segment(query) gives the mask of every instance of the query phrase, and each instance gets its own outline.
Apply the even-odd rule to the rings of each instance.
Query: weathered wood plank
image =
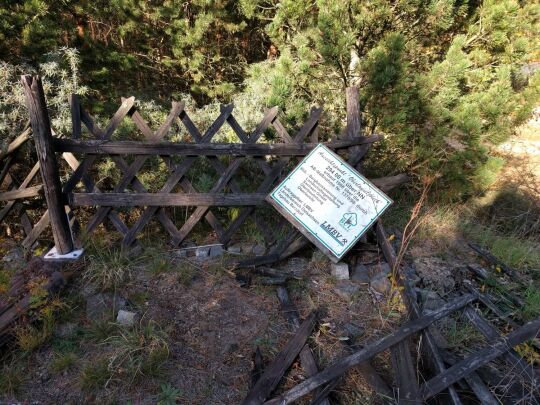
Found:
[[[477,351],[463,360],[450,367],[448,370],[440,374],[423,384],[421,388],[421,393],[424,399],[427,400],[447,387],[468,375],[472,372],[508,351],[508,349],[516,346],[529,339],[536,337],[540,332],[540,317],[539,317],[507,335],[498,339],[486,347]]]
[[[40,77],[26,75],[21,77],[27,105],[30,115],[35,146],[39,161],[44,193],[47,203],[52,230],[56,248],[60,254],[66,254],[73,250],[74,245],[68,220],[64,206],[62,195],[62,189],[58,167],[52,143],[53,138],[51,132],[49,116]]]
[[[47,227],[49,224],[49,212],[47,209],[40,219],[34,226],[31,232],[27,234],[25,238],[21,243],[22,246],[27,249],[31,249],[34,244],[39,237]]]
[[[17,190],[9,191],[0,193],[0,201],[7,201],[27,198],[34,197],[42,193],[43,189],[43,185],[39,185]]]
[[[316,319],[316,313],[312,313],[300,326],[297,332],[289,341],[280,353],[276,357],[272,363],[268,365],[263,374],[252,389],[248,393],[246,397],[242,402],[242,405],[257,405],[262,404],[265,400],[277,386],[279,382],[284,374],[292,364],[305,344],[311,333],[315,325]]]
[[[388,240],[382,221],[378,220],[376,226],[377,241],[387,262],[391,265],[392,269],[396,269],[397,278],[403,287],[402,295],[410,313],[414,319],[421,317],[421,311],[417,302],[417,294],[411,287],[407,279],[397,267],[397,260],[394,248]],[[421,331],[431,355],[429,358],[434,369],[439,373],[444,372],[446,369],[443,359],[432,335],[428,328]],[[461,401],[457,392],[453,386],[449,386],[448,389],[451,402],[455,405],[461,405]]]
[[[142,206],[240,206],[263,205],[266,195],[262,193],[198,193],[194,194],[176,193],[68,193],[68,200],[71,206],[96,206],[119,207]],[[7,194],[12,192],[0,193],[0,201],[3,194]]]
[[[499,401],[495,397],[476,372],[472,372],[467,376],[463,378],[469,386],[473,391],[476,396],[482,405],[488,405],[497,404]],[[444,355],[444,359],[448,364],[453,365],[461,360],[451,353],[446,352]]]
[[[0,154],[0,160],[4,159],[4,158],[13,153],[21,147],[24,143],[30,139],[30,135],[32,134],[32,128],[28,127],[19,135],[12,141],[10,143],[5,151],[1,151]]]
[[[190,168],[196,161],[197,157],[189,156],[175,167],[174,171],[161,188],[160,192],[165,193],[170,193]],[[122,243],[126,246],[130,246],[135,241],[136,236],[151,219],[159,207],[147,207],[145,210],[133,226],[125,236]],[[220,115],[207,130],[201,139],[201,143],[210,143],[212,138],[223,124],[232,112],[232,104],[222,111]]]
[[[405,339],[390,349],[392,362],[395,373],[395,378],[398,390],[398,404],[422,404],[416,373],[411,355],[409,349],[409,339]]]
[[[277,295],[281,305],[282,311],[293,331],[297,330],[300,326],[300,318],[296,309],[289,297],[289,295],[285,287],[279,286],[276,290]],[[301,365],[308,377],[315,375],[319,370],[312,352],[308,344],[305,344],[299,355]],[[321,398],[319,404],[330,405],[329,401],[325,398]]]
[[[77,94],[71,94],[69,99],[70,105],[70,109],[72,121],[72,139],[77,139],[81,138],[82,131],[81,110],[81,106]]]
[[[493,255],[488,251],[479,245],[469,241],[468,245],[481,256],[485,259],[490,263],[496,266],[499,266],[502,271],[510,276],[515,279],[521,280],[521,276],[512,268],[504,263],[504,262]]]
[[[419,332],[433,323],[464,307],[475,299],[474,295],[468,294],[457,298],[447,303],[436,310],[428,313],[417,319],[408,322],[398,329],[375,342],[367,346],[351,355],[337,361],[319,373],[294,387],[276,398],[266,402],[267,405],[288,404],[307,394],[318,387],[345,373],[349,369],[371,358],[381,352],[388,349],[403,340],[415,333]]]
[[[269,155],[282,156],[304,156],[310,153],[318,144],[311,143],[295,144],[256,144],[252,143],[246,144],[214,143],[203,144],[166,142],[113,141],[60,139],[56,138],[53,143],[56,151],[61,152],[83,153],[87,154],[128,155],[199,156],[216,156],[220,155],[235,156],[265,156]],[[352,146],[376,142],[382,138],[378,134],[368,137],[359,137],[351,139],[322,143],[332,150],[348,148]]]
[[[496,328],[487,320],[483,317],[479,311],[469,307],[464,310],[464,314],[473,325],[486,339],[490,343],[495,341],[500,338],[500,335]],[[529,381],[531,381],[533,386],[538,386],[540,383],[540,379],[532,366],[524,360],[519,355],[515,350],[508,348],[510,349],[503,354],[503,358],[512,366],[512,369],[519,369],[518,373],[526,375]]]

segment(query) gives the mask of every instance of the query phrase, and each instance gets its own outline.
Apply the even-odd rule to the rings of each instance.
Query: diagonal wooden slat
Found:
[[[287,157],[279,159],[258,189],[257,192],[269,192],[275,182],[279,177],[282,171],[291,159]],[[235,220],[231,222],[227,229],[224,232],[220,240],[225,245],[229,243],[233,235],[245,221],[254,211],[254,207],[247,207],[249,208],[242,209]],[[316,110],[313,110],[311,115],[304,125],[300,129],[293,139],[293,143],[301,143],[314,127],[317,123],[322,110],[321,108]]]
[[[171,192],[188,170],[196,161],[197,157],[188,156],[179,164],[177,166],[160,191],[166,193]],[[136,236],[150,220],[159,207],[148,207],[139,218],[124,238],[123,243],[126,246],[130,246],[135,240]],[[209,143],[213,137],[224,123],[232,111],[232,106],[230,106],[225,110],[220,115],[208,129],[202,137],[201,143]]]
[[[132,182],[135,177],[137,172],[142,168],[150,156],[141,155],[136,157],[134,161],[127,169],[123,176],[115,187],[113,192],[123,192],[128,185]],[[152,136],[152,140],[159,140],[165,136],[171,127],[175,119],[184,108],[184,103],[173,102],[172,109],[163,123],[157,131]],[[106,206],[101,206],[90,220],[88,226],[88,230],[90,231],[96,227],[100,223],[104,220],[111,208]]]
[[[236,133],[240,140],[244,143],[249,143],[249,137],[235,119],[231,112],[227,120],[227,122]],[[195,141],[200,143],[201,139],[200,133],[196,129],[195,125],[189,123],[191,120],[185,113],[184,121],[188,123],[186,127]],[[208,159],[211,164],[218,174],[220,173],[224,173],[226,169],[217,156],[209,156]],[[255,216],[254,219],[256,225],[266,239],[267,243],[272,237],[268,230],[267,226],[261,222],[260,218]],[[229,183],[232,193],[242,193],[241,189],[233,178],[231,178]],[[262,158],[255,158],[263,170],[269,170],[270,169],[266,163]],[[272,114],[277,114],[277,108],[269,113]],[[221,106],[219,110],[223,112],[226,106]],[[223,232],[221,228],[220,232],[217,232],[220,238]],[[175,241],[181,238],[177,235],[174,240]],[[209,209],[206,215],[211,212]]]
[[[39,162],[36,162],[21,184],[17,190],[23,190],[28,187],[31,182],[38,173],[39,171]],[[11,210],[16,202],[16,200],[12,200],[7,203],[0,211],[0,221],[3,221],[8,214]]]
[[[428,313],[419,318],[408,322],[396,330],[373,343],[365,346],[360,350],[335,362],[320,372],[271,400],[266,402],[267,405],[289,404],[306,395],[320,386],[342,375],[349,369],[365,361],[370,359],[379,353],[391,347],[415,333],[419,332],[435,322],[464,307],[475,299],[474,295],[469,294],[456,298],[435,310]]]
[[[474,371],[505,353],[508,349],[516,346],[527,340],[537,337],[540,333],[540,317],[539,317],[507,335],[498,339],[487,346],[477,351],[471,355],[455,364],[445,371],[423,384],[421,388],[421,393],[425,401],[451,385]]]
[[[142,133],[148,140],[157,139],[155,134],[154,134],[146,122],[137,110],[134,110],[131,118]],[[178,230],[166,212],[164,208],[160,208],[156,214],[157,218],[173,238],[178,235]],[[209,211],[205,217],[206,220],[214,230],[217,235],[221,235],[223,228],[219,220]],[[187,193],[195,193],[197,192],[189,181],[185,177],[180,180],[180,187]],[[191,131],[195,131],[196,133],[200,134],[198,130],[191,121],[183,108],[176,116],[168,115],[175,120],[179,120],[179,116],[184,116],[188,119],[192,126]],[[163,161],[168,165],[169,169],[174,168],[174,163],[168,156],[162,156]],[[170,128],[170,125],[164,123],[158,131],[166,132],[165,128]],[[163,138],[166,133],[162,134],[158,133],[159,139]]]
[[[209,207],[207,206],[200,206],[191,215],[179,231],[180,234],[178,238],[173,239],[173,245],[178,246],[204,214],[208,211]],[[258,125],[251,136],[249,137],[248,144],[255,144],[277,115],[277,107],[269,109],[262,120]],[[225,170],[212,189],[211,192],[218,192],[229,183],[232,176],[236,171],[238,169],[244,158],[235,158]]]
[[[104,131],[99,128],[92,117],[81,107],[81,117],[82,121],[91,133],[97,138],[103,140],[108,140],[114,131],[117,129],[121,122],[134,105],[135,97],[130,97],[124,101],[109,122],[105,130]],[[71,192],[81,179],[83,174],[87,172],[97,158],[97,155],[88,155],[83,161],[64,185],[63,192]]]

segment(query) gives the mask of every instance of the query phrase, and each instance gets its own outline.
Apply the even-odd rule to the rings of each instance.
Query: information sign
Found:
[[[392,202],[385,194],[328,148],[319,143],[299,164],[267,197],[267,201],[271,204],[334,262],[339,261],[346,253],[371,226]]]

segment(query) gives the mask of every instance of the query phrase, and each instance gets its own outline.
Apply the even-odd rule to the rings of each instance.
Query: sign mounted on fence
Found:
[[[320,143],[270,194],[266,199],[276,209],[334,262],[339,261],[346,253],[370,227],[392,202],[385,194],[328,148]]]

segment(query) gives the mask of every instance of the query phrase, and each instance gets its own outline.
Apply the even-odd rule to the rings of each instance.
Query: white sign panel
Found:
[[[320,144],[308,154],[284,181],[272,191],[267,200],[294,225],[334,261],[339,261],[392,202],[385,194],[328,148]]]

